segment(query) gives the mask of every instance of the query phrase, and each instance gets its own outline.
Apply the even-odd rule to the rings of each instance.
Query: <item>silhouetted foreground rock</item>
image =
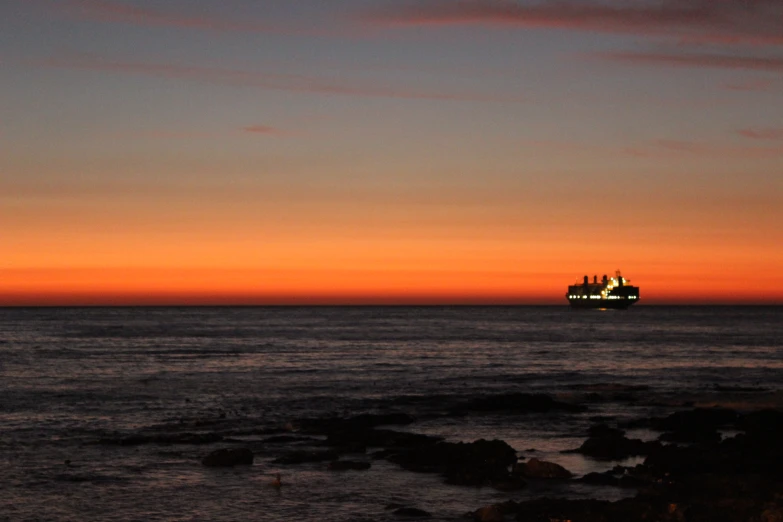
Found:
[[[209,467],[229,467],[237,465],[252,465],[254,458],[253,452],[247,448],[226,448],[213,451],[202,460],[202,464]]]
[[[517,460],[516,451],[503,441],[497,440],[489,441],[483,439],[470,443],[456,443],[442,442],[409,448],[403,448],[387,457],[389,461],[396,463],[408,470],[420,472],[431,472],[443,474],[447,483],[461,485],[495,485],[503,489],[512,489],[524,486],[524,482],[511,474],[509,469]]]
[[[744,430],[749,437],[758,440],[779,440],[783,431],[783,411],[766,409],[750,413],[737,420],[736,427],[739,429]]]
[[[632,451],[623,446],[640,447],[632,450],[646,453],[645,463],[632,467],[617,466],[606,473],[592,473],[579,480],[588,483],[638,487],[637,496],[614,502],[594,500],[538,499],[518,503],[511,501],[481,508],[471,514],[475,521],[494,522],[504,518],[530,522],[572,521],[577,522],[783,522],[783,445],[781,439],[783,424],[783,411],[768,410],[742,415],[725,409],[679,413],[661,419],[648,419],[647,423],[679,433],[711,430],[725,426],[746,430],[736,436],[718,442],[711,438],[683,446],[629,441],[620,430],[603,426],[594,427],[583,448],[601,447],[597,454],[615,457]],[[619,445],[621,449],[607,449],[611,442]]]

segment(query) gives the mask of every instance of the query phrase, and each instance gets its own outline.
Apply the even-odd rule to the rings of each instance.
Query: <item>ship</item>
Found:
[[[572,308],[609,309],[626,309],[639,300],[639,287],[629,285],[630,280],[623,278],[619,269],[614,277],[610,278],[605,274],[599,282],[597,275],[593,277],[593,281],[589,282],[589,277],[585,275],[581,284],[577,283],[569,286],[566,296]]]

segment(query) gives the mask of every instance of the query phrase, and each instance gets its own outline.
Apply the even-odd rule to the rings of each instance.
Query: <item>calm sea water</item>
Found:
[[[466,512],[491,502],[547,495],[617,499],[632,492],[582,485],[534,486],[517,494],[445,485],[437,475],[413,474],[385,461],[374,461],[371,470],[339,473],[327,471],[324,463],[284,466],[273,464],[271,460],[298,446],[260,443],[266,436],[296,429],[298,419],[394,411],[412,413],[419,421],[399,429],[442,436],[450,441],[502,438],[521,453],[535,447],[538,456],[561,463],[579,475],[613,466],[560,451],[579,446],[595,416],[623,419],[729,393],[739,401],[781,392],[783,385],[783,307],[650,307],[638,306],[627,311],[573,311],[565,307],[379,307],[95,308],[0,309],[0,520],[393,520],[392,505],[414,506],[431,512],[436,520],[457,520]],[[155,444],[128,446],[99,445],[99,439],[143,432],[178,433],[184,429],[228,435],[252,443],[257,459],[252,467],[221,469],[203,468],[199,458],[221,445]],[[564,399],[589,403],[584,414],[492,415],[448,416],[453,405],[479,395],[517,391],[548,393]],[[639,400],[627,402],[611,395],[628,387],[646,387]],[[279,470],[286,486],[279,490],[267,486],[272,475]]]

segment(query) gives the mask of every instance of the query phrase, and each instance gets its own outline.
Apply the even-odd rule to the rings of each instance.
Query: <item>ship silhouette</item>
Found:
[[[624,278],[617,269],[615,277],[610,278],[605,274],[599,282],[597,274],[590,283],[589,278],[586,274],[581,284],[569,285],[566,297],[573,308],[587,308],[600,309],[604,308],[617,309],[626,309],[639,300],[639,287],[629,285],[630,280]]]

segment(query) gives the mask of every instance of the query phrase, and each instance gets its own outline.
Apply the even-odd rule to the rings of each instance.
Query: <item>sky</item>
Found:
[[[783,304],[783,3],[776,0],[33,0],[0,0],[0,305],[209,304],[565,304],[565,289],[584,275],[621,273],[640,289],[642,304]]]

